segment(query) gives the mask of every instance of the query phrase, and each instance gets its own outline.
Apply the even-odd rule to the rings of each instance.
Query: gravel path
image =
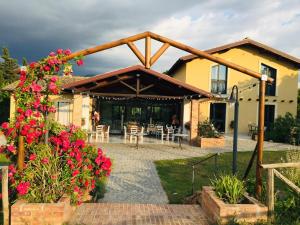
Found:
[[[113,162],[113,169],[107,185],[107,191],[101,202],[138,203],[148,203],[161,204],[168,203],[168,199],[163,189],[153,161],[157,160],[170,159],[186,158],[199,156],[203,156],[205,153],[198,148],[185,147],[181,150],[177,146],[160,145],[156,144],[154,145],[146,144],[137,149],[131,144],[112,144],[102,143],[98,145],[101,146],[106,154],[112,158]]]

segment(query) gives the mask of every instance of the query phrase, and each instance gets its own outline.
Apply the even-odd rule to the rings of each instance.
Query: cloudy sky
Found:
[[[235,0],[212,0],[208,1],[194,0],[102,0],[58,0],[54,1],[36,0],[0,0],[0,47],[5,46],[9,48],[12,56],[17,58],[21,62],[22,57],[26,57],[29,61],[34,61],[59,48],[69,48],[74,51],[115,40],[148,30],[203,50],[213,47],[249,37],[300,58],[300,0],[253,0],[249,1]],[[126,45],[89,56],[85,60],[85,66],[76,70],[77,75],[96,74],[140,63]],[[174,63],[179,56],[185,55],[184,52],[170,48],[157,63],[153,68],[159,71],[165,71]],[[143,52],[143,43],[139,42],[138,46]],[[156,48],[160,47],[157,42]]]

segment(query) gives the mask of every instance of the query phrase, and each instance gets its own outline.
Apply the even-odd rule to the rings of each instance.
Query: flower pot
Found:
[[[63,197],[56,203],[28,203],[23,200],[18,200],[16,203],[12,205],[11,210],[11,225],[19,225],[23,224],[30,225],[42,224],[55,225],[61,225],[69,220],[76,207],[70,205],[70,197]]]
[[[225,145],[225,139],[224,137],[212,138],[198,137],[198,145],[202,148],[215,148],[224,147]]]
[[[226,224],[230,219],[235,218],[238,222],[242,222],[251,223],[258,221],[267,221],[267,215],[268,211],[267,207],[248,195],[245,195],[246,203],[244,204],[228,204],[223,201],[219,198],[218,198],[213,189],[213,187],[207,186],[202,187],[202,196],[201,205],[207,216],[209,220],[213,223]]]

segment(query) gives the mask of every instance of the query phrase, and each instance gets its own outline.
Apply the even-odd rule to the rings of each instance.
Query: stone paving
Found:
[[[84,203],[76,211],[71,220],[68,224],[71,225],[146,225],[150,224],[171,225],[208,225],[207,218],[199,205],[178,205],[156,204],[139,204],[117,203]]]
[[[161,145],[141,145],[137,150],[134,144],[110,144],[102,143],[98,146],[101,146],[106,154],[112,158],[113,162],[113,167],[111,175],[109,178],[105,195],[101,202],[112,202],[135,203],[157,203],[159,204],[168,203],[168,199],[163,189],[153,161],[157,160],[168,159],[186,158],[200,156],[204,156],[203,152],[196,148],[188,148],[184,147],[181,151],[177,146]]]

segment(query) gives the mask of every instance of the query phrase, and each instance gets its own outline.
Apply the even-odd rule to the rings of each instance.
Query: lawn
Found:
[[[155,162],[157,170],[161,180],[162,185],[168,196],[170,203],[183,203],[184,198],[191,195],[192,189],[192,169],[191,165],[196,162],[209,156],[204,157],[190,158],[186,159],[168,160],[163,160]],[[195,190],[201,190],[201,186],[210,185],[210,178],[214,178],[215,174],[214,163],[214,158],[213,157],[196,168],[195,174]],[[232,153],[224,153],[218,156],[218,165],[217,174],[227,173],[231,173],[232,169]],[[246,168],[248,164],[249,159],[251,158],[252,152],[238,152],[238,176],[242,177]],[[281,158],[284,157],[285,153],[284,151],[265,151],[264,154],[264,163],[270,163],[281,162]],[[255,165],[253,165],[252,169],[248,177],[254,179],[255,173]]]

